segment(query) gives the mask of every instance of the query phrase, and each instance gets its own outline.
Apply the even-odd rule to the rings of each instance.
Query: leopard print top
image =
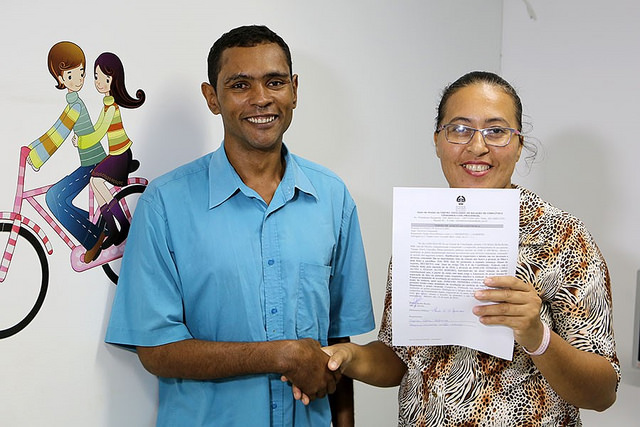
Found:
[[[399,389],[399,426],[581,426],[579,409],[566,402],[556,394],[521,347],[514,344],[513,361],[507,361],[462,346],[392,347],[398,356],[405,362],[408,368]],[[612,322],[612,303],[609,274],[604,260],[597,246],[581,221],[575,217],[554,207],[523,187],[515,187],[520,189],[520,218],[519,255],[516,277],[535,286],[542,300],[541,317],[557,334],[579,349],[600,354],[610,361],[620,379],[620,366],[615,350]],[[392,348],[391,301],[391,287],[392,267],[390,263],[387,283],[383,317],[378,339]]]

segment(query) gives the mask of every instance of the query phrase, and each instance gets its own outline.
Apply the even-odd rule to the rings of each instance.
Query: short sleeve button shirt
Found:
[[[269,205],[253,190],[244,184],[227,159],[223,144],[219,149],[152,182],[138,202],[128,241],[107,335],[107,342],[132,346],[154,346],[191,338],[215,341],[261,341],[287,339],[312,338],[326,346],[328,338],[356,335],[372,330],[374,326],[366,265],[356,207],[343,182],[329,170],[293,155],[284,146],[285,174]],[[205,381],[160,379],[159,425],[196,425],[253,426],[286,425],[304,426],[331,425],[327,399],[319,399],[306,406],[292,399],[291,389],[276,373]]]

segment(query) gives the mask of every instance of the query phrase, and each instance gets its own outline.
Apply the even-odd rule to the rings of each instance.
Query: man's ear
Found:
[[[293,101],[293,103],[294,109],[297,105],[297,100],[298,80],[298,75],[296,74],[295,73],[292,77],[292,86],[294,98]]]
[[[204,97],[210,110],[213,114],[218,115],[221,113],[220,107],[214,87],[210,84],[204,81],[201,85],[201,90]]]

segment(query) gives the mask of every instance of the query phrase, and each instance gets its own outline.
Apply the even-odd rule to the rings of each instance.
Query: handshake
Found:
[[[306,405],[313,400],[334,392],[342,376],[344,369],[343,365],[349,354],[348,348],[350,344],[347,338],[340,340],[334,340],[335,344],[323,348],[317,341],[309,338],[288,342],[283,354],[285,361],[283,368],[282,381],[291,382],[294,398],[301,401]]]

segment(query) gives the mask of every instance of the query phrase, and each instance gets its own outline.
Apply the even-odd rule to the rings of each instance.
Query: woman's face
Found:
[[[104,73],[102,71],[98,65],[95,70],[95,86],[99,93],[109,95],[111,83],[112,78]]]
[[[465,145],[449,143],[445,137],[445,131],[433,134],[437,155],[440,159],[443,172],[451,188],[511,188],[511,177],[522,150],[522,144],[517,135],[513,135],[509,144],[503,147],[487,146],[480,132],[475,132],[471,141]],[[480,83],[458,89],[449,99],[444,106],[444,117],[441,124],[460,124],[479,129],[497,126],[518,129],[513,99],[498,86]]]

